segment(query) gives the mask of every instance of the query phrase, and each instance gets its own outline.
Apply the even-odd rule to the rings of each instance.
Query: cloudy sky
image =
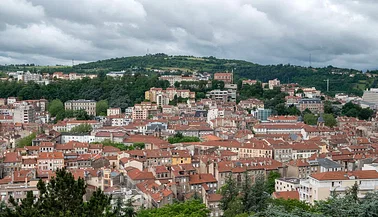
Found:
[[[263,64],[289,63],[308,66],[309,56],[311,52],[313,66],[324,66],[331,65],[343,67],[362,69],[378,68],[378,0],[372,0],[202,0],[0,0],[0,64],[23,63],[34,63],[44,65],[62,64],[70,65],[74,58],[76,63],[116,57],[147,54],[147,50],[151,53],[160,53],[205,56],[213,56],[224,58],[242,59]]]

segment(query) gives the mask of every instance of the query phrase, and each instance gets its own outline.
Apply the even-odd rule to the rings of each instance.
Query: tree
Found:
[[[365,108],[361,109],[358,115],[358,118],[362,120],[369,120],[372,116],[374,113],[374,111],[369,108]]]
[[[141,150],[145,148],[145,143],[141,142],[135,142],[137,143],[133,143],[133,147],[136,149],[137,149]]]
[[[329,101],[325,101],[324,104],[323,109],[324,107],[324,113],[329,114],[333,114],[333,110],[332,103]]]
[[[108,101],[106,100],[101,100],[96,103],[96,115],[101,116],[106,116],[107,114],[107,109],[109,108]]]
[[[202,203],[198,200],[187,200],[187,201],[179,203],[174,203],[170,205],[167,205],[161,208],[157,209],[148,209],[139,211],[137,214],[138,217],[192,217],[207,217],[210,212],[206,207],[205,204]]]
[[[268,174],[267,181],[265,182],[265,186],[266,192],[269,192],[267,193],[272,194],[275,190],[275,180],[281,177],[281,174],[275,171],[273,171]]]
[[[331,128],[337,125],[337,122],[334,116],[332,115],[334,114],[323,114],[323,118],[325,122],[325,124],[324,122],[325,126],[331,127]]]
[[[316,125],[317,123],[317,117],[315,115],[311,114],[305,114],[303,119],[306,124],[311,125]]]
[[[220,190],[220,194],[222,195],[222,198],[220,202],[220,208],[224,211],[228,210],[230,208],[231,204],[236,198],[238,195],[239,191],[236,184],[235,180],[233,179],[231,175],[227,178],[227,179],[224,185],[222,186]]]
[[[216,80],[212,80],[212,90],[217,89],[223,90],[225,85],[224,81]]]
[[[293,104],[291,105],[287,108],[287,111],[288,115],[293,115],[297,116],[301,115],[301,113],[299,109],[294,105]]]
[[[125,217],[132,217],[136,216],[137,213],[136,213],[133,205],[134,201],[134,199],[133,198],[129,198],[126,202],[122,210],[123,213]]]
[[[102,192],[100,188],[98,188],[93,194],[88,202],[84,204],[84,216],[107,216],[114,215],[114,212],[111,211],[111,195],[110,197],[106,195]]]
[[[286,211],[291,212],[296,209],[299,209],[305,211],[309,211],[311,210],[311,206],[305,202],[304,201],[300,201],[296,199],[272,199],[270,202],[272,205],[279,206],[283,207]]]
[[[250,189],[249,198],[249,205],[246,210],[250,212],[256,212],[263,211],[268,205],[268,199],[270,198],[270,194],[265,190],[265,186],[264,177],[260,176],[255,177],[255,182]]]
[[[31,133],[31,134],[23,138],[22,138],[16,142],[16,147],[21,148],[25,147],[26,146],[31,146],[32,144],[33,139],[37,138],[36,137],[36,133]]]
[[[84,123],[86,124],[81,124],[72,128],[70,132],[73,133],[88,133],[92,131],[92,126],[90,124]]]
[[[286,115],[288,114],[286,106],[282,103],[279,104],[275,106],[275,111],[276,111],[278,115]]]
[[[55,99],[50,102],[48,106],[48,110],[51,116],[53,117],[57,116],[57,114],[65,112],[64,111],[64,106],[61,100],[57,99]]]
[[[79,177],[76,181],[72,174],[64,169],[58,169],[56,172],[56,176],[51,178],[50,182],[46,184],[44,181],[40,180],[37,185],[39,192],[39,197],[36,201],[32,192],[28,192],[26,198],[21,201],[19,205],[12,197],[8,200],[12,204],[13,208],[6,216],[29,216],[33,217],[61,216],[71,216],[75,217],[84,216],[105,216],[111,212],[108,211],[110,207],[110,197],[104,195],[100,189],[94,192],[92,196],[88,202],[84,203],[83,198],[86,192],[86,185],[84,180]]]

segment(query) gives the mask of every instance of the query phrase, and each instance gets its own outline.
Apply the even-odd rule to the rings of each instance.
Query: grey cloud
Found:
[[[351,68],[355,67],[359,69],[376,68],[375,60],[378,56],[378,14],[378,2],[371,0],[354,1],[350,0],[269,0],[179,0],[64,0],[1,0],[0,5],[0,64],[18,63],[23,62],[42,64],[69,64],[72,59],[82,62],[114,57],[145,54],[148,48],[151,53],[163,52],[170,54],[180,54],[206,56],[216,56],[222,58],[242,59],[263,64],[289,63],[303,65],[308,65],[308,56],[311,52],[313,59],[313,65],[319,66],[334,65]]]

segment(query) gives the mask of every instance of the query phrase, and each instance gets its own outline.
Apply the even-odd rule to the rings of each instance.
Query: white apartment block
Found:
[[[120,115],[121,113],[121,108],[108,108],[107,111],[107,116]]]
[[[34,123],[35,121],[35,112],[33,106],[29,105],[20,105],[14,109],[13,122],[16,123]]]
[[[316,201],[321,200],[325,200],[330,197],[332,191],[334,191],[341,196],[356,183],[359,187],[358,196],[359,198],[363,198],[368,192],[373,192],[378,190],[378,172],[375,170],[369,170],[363,171],[362,170],[358,171],[346,172],[342,171],[330,172],[316,173],[309,176],[309,179],[305,179],[300,181],[299,193],[300,195],[300,200],[312,204]]]

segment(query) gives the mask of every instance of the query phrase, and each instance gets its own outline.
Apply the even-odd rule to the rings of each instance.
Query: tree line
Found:
[[[135,76],[127,75],[120,78],[114,78],[107,76],[102,76],[93,79],[85,78],[78,80],[68,81],[70,80],[58,80],[46,85],[41,85],[34,83],[25,83],[13,81],[0,81],[0,98],[5,98],[15,96],[21,100],[36,99],[46,99],[50,101],[57,99],[59,99],[63,102],[70,100],[82,99],[95,100],[97,101],[104,100],[108,101],[108,106],[113,107],[120,107],[122,110],[137,103],[144,101],[144,93],[152,87],[156,87],[165,88],[169,87],[169,82],[159,80],[157,75],[149,75],[135,74]],[[102,109],[99,113],[104,112]]]

